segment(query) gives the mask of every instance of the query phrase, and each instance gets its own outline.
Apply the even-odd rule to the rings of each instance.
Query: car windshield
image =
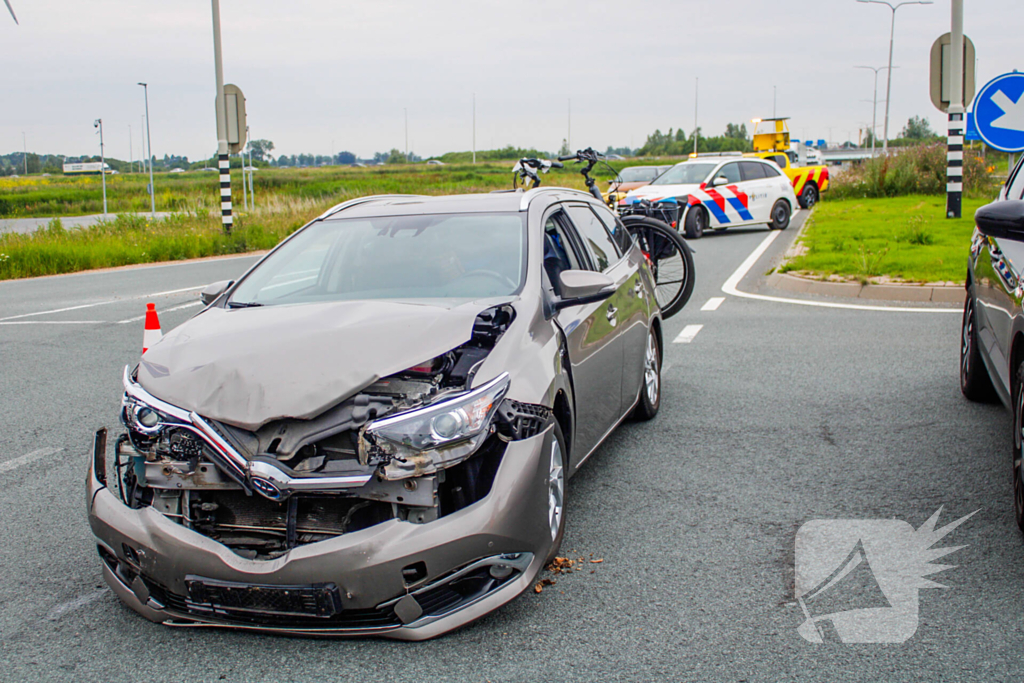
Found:
[[[438,214],[325,220],[310,225],[267,258],[238,285],[227,305],[232,307],[323,302],[362,299],[470,299],[517,294],[524,279],[526,247],[525,213],[481,213],[477,214]]]
[[[698,184],[706,180],[711,171],[717,166],[717,163],[699,163],[685,162],[675,166],[668,170],[650,184],[655,185]]]
[[[655,179],[662,170],[658,167],[653,167],[642,166],[638,167],[628,167],[621,170],[619,174],[622,182],[649,182]]]

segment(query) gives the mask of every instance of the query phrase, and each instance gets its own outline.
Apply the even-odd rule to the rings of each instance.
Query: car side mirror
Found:
[[[601,301],[611,297],[617,289],[615,281],[609,276],[603,273],[583,270],[565,270],[559,274],[561,296],[555,304],[556,311],[568,307]]]
[[[1024,200],[1006,200],[994,202],[980,208],[975,214],[975,223],[981,233],[989,237],[1002,238],[1019,241],[1024,241]]]
[[[230,280],[214,282],[201,291],[200,297],[204,306],[208,306],[223,294],[235,281]]]
[[[730,181],[726,177],[722,176],[718,176],[713,180],[712,186],[717,186],[729,184]]]

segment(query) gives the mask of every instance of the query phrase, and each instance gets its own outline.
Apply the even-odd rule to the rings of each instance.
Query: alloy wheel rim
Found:
[[[777,206],[775,213],[775,221],[777,225],[782,225],[785,219],[785,209],[781,206]]]
[[[649,337],[645,358],[645,386],[649,403],[653,406],[657,405],[660,388],[660,380],[658,370],[658,358],[657,343],[652,333]]]
[[[549,505],[549,522],[552,539],[556,539],[561,525],[564,503],[564,472],[562,454],[558,440],[553,437],[550,458],[548,483]]]

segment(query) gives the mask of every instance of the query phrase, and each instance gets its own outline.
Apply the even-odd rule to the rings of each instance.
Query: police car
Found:
[[[700,155],[671,167],[649,185],[631,191],[617,205],[622,215],[641,213],[659,218],[682,230],[687,238],[700,238],[707,229],[719,230],[731,227],[767,224],[770,229],[786,230],[797,201],[791,183],[776,165],[759,158],[746,158],[738,153],[734,155]]]

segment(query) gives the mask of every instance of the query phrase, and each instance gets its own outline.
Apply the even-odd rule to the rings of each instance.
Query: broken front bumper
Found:
[[[423,640],[457,628],[501,606],[526,589],[540,571],[551,546],[547,493],[548,464],[546,457],[553,436],[550,428],[534,437],[508,443],[489,495],[476,503],[425,525],[393,520],[331,539],[295,548],[273,560],[248,560],[216,541],[182,526],[151,507],[129,508],[97,478],[97,461],[104,468],[102,453],[94,453],[86,482],[89,521],[98,542],[105,580],[124,602],[151,621],[172,625],[219,626],[308,635],[381,635],[396,639]]]

